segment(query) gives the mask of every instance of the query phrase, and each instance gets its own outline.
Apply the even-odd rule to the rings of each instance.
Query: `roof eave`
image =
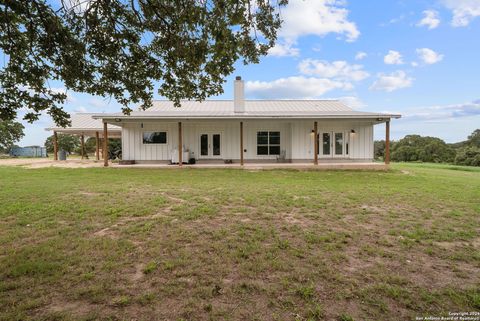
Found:
[[[375,119],[379,118],[398,119],[402,116],[398,114],[369,114],[367,115],[291,115],[287,116],[283,115],[267,116],[269,115],[238,115],[212,116],[180,115],[156,116],[158,115],[146,116],[147,115],[141,116],[107,115],[97,115],[93,116],[94,119],[111,120],[149,120],[156,119],[160,120],[165,119],[196,119],[200,120],[205,119],[220,119],[224,120],[229,119],[339,119],[337,118],[346,119]]]
[[[48,127],[50,128],[45,128],[46,131],[62,131],[66,132],[70,131],[72,132],[77,131],[75,132],[82,131],[103,131],[103,128],[72,128],[54,127]],[[109,131],[116,131],[121,132],[121,127],[117,128],[108,128]]]

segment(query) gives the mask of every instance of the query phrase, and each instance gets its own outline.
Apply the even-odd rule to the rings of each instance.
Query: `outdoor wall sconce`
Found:
[[[115,122],[121,122],[121,119],[119,118],[115,118]]]
[[[356,133],[354,129],[351,129],[351,134],[355,134]]]
[[[144,126],[142,121],[141,126],[142,129]]]

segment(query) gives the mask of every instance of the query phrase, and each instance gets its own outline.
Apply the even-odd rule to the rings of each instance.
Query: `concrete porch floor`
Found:
[[[364,163],[354,162],[351,163],[344,162],[340,163],[320,163],[317,165],[310,163],[247,163],[243,165],[238,164],[198,163],[193,165],[183,164],[182,166],[166,164],[140,164],[126,165],[112,164],[111,167],[120,168],[161,168],[168,169],[196,168],[219,169],[234,169],[257,170],[282,169],[314,170],[388,170],[390,166],[383,163],[368,162]]]
[[[357,162],[325,163],[319,162],[318,166],[311,163],[247,163],[242,166],[238,164],[208,163],[199,163],[192,165],[185,164],[181,166],[165,164],[146,164],[120,165],[116,163],[109,162],[109,167],[114,168],[133,168],[172,169],[193,168],[220,169],[238,169],[253,170],[286,169],[311,170],[388,170],[390,166],[383,163],[368,162],[362,163]],[[51,159],[39,158],[13,158],[11,159],[0,159],[0,166],[20,166],[30,168],[43,168],[48,167],[71,168],[84,168],[103,167],[103,161],[88,160],[72,159],[64,161],[55,161]]]

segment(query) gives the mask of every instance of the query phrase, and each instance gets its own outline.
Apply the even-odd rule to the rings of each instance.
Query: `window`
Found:
[[[146,144],[166,144],[167,142],[167,133],[165,132],[144,132],[143,135],[143,143]]]
[[[257,133],[257,155],[280,155],[280,131],[262,131]]]

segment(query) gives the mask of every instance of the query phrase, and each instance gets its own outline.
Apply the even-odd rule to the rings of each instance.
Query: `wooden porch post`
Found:
[[[107,124],[108,123],[104,122],[103,131],[103,146],[102,150],[104,161],[104,167],[108,167],[108,135]]]
[[[182,145],[183,147],[182,138],[182,123],[180,122],[178,122],[178,150],[179,156],[179,166],[182,166],[183,161],[182,157],[183,157]]]
[[[99,133],[100,132],[96,131],[96,160],[99,161],[99,148],[100,150],[99,143]]]
[[[384,158],[385,164],[390,164],[390,120],[387,120],[386,123],[386,129],[385,148],[385,160]]]
[[[84,159],[85,147],[84,135],[82,133],[81,138],[81,157],[82,161]]]
[[[316,120],[314,123],[314,165],[318,165],[318,146],[319,148],[318,139],[318,124]]]
[[[54,131],[53,136],[53,143],[54,147],[53,145],[54,151],[54,160],[57,161],[58,159],[58,140],[57,133],[58,132]]]
[[[243,130],[243,122],[240,122],[240,163],[242,167],[244,164],[244,153]]]

